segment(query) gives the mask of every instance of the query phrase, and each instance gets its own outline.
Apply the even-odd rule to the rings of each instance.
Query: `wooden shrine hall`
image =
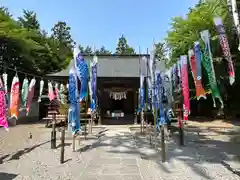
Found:
[[[112,125],[129,124],[137,123],[136,113],[138,106],[138,90],[140,86],[140,73],[146,76],[147,74],[146,68],[148,65],[146,59],[150,60],[149,59],[149,55],[143,54],[139,54],[135,55],[98,55],[97,80],[97,90],[98,112],[99,116],[98,120],[98,124],[108,125]],[[67,69],[63,70],[63,71],[47,75],[50,76],[57,81],[58,79],[62,81],[64,79],[68,80],[69,70],[73,65],[73,60],[69,65]],[[165,69],[165,65],[164,62],[157,62],[157,69],[161,71]],[[89,56],[83,56],[89,65],[93,58],[93,55]],[[146,56],[145,60],[141,59]]]

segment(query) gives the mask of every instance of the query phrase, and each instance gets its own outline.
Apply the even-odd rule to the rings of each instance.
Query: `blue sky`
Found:
[[[141,47],[141,53],[146,52],[146,49],[152,47],[153,40],[158,41],[162,40],[166,35],[167,31],[170,27],[171,18],[175,16],[184,16],[187,12],[189,7],[193,6],[199,0],[120,0],[0,0],[2,5],[8,7],[13,16],[18,18],[22,13],[22,9],[26,9],[35,11],[41,24],[41,28],[45,29],[49,32],[54,24],[58,21],[65,21],[71,28],[72,37],[78,44],[94,46],[97,48],[103,45],[107,48],[114,51],[117,43],[117,40],[123,33],[126,37],[129,44],[137,50]]]

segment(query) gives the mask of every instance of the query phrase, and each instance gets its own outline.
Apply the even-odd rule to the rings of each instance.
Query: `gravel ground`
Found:
[[[166,140],[166,154],[167,162],[161,164],[161,151],[159,139],[156,149],[157,149],[158,153],[150,145],[148,137],[139,135],[139,131],[132,132],[137,135],[135,136],[137,148],[139,150],[144,164],[150,164],[153,166],[147,166],[148,172],[159,172],[159,179],[186,179],[203,180],[207,179],[216,180],[230,180],[240,179],[240,145],[239,141],[235,141],[234,139],[239,136],[240,129],[237,127],[222,129],[216,129],[202,128],[185,128],[185,146],[181,148],[178,144],[178,136],[174,135],[171,139]]]
[[[208,179],[215,180],[235,180],[239,179],[239,161],[235,160],[237,150],[226,151],[226,146],[230,149],[234,148],[226,141],[227,144],[211,140],[207,141],[205,136],[205,144],[198,142],[193,138],[187,139],[189,143],[184,147],[179,147],[174,140],[167,141],[167,162],[162,164],[160,153],[149,146],[148,140],[142,136],[134,136],[134,133],[130,131],[128,127],[119,127],[115,126],[107,127],[108,129],[100,139],[95,138],[91,138],[87,140],[81,140],[81,144],[76,146],[77,151],[72,153],[71,140],[66,140],[65,157],[65,164],[59,164],[60,152],[60,147],[54,150],[50,149],[50,129],[43,128],[44,125],[25,125],[12,128],[10,133],[6,133],[3,129],[0,129],[0,180],[40,180],[44,179],[53,180],[110,180],[116,179],[121,180],[189,180],[187,179],[202,180]],[[33,135],[33,139],[28,139],[28,133],[30,130]],[[187,134],[191,138],[191,131]],[[231,163],[235,163],[235,169]],[[57,144],[60,143],[58,139]]]

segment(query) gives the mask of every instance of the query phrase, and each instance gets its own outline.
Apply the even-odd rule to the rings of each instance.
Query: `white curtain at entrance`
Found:
[[[126,99],[126,94],[128,93],[124,92],[110,92],[109,96],[110,94],[110,98],[114,99],[115,100],[119,100]]]

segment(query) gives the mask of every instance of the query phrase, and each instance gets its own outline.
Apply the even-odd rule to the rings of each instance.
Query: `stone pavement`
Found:
[[[50,149],[50,145],[49,141],[50,137],[49,129],[42,128],[41,132],[33,133],[33,139],[24,138],[28,134],[16,136],[14,129],[11,129],[16,141],[26,139],[21,148],[19,142],[17,149],[13,149],[13,143],[10,147],[7,143],[11,138],[1,139],[5,134],[0,137],[1,142],[0,165],[0,180],[81,180],[172,180],[186,180],[190,179],[199,180],[205,180],[209,179],[214,180],[236,180],[240,178],[238,172],[233,172],[217,161],[213,161],[212,153],[208,154],[207,153],[197,154],[199,150],[194,147],[179,148],[173,141],[169,141],[166,146],[167,150],[167,162],[163,164],[161,161],[160,153],[152,149],[145,137],[138,136],[134,136],[127,126],[109,126],[101,138],[90,138],[87,140],[81,140],[81,144],[76,147],[77,151],[72,153],[71,140],[66,140],[65,155],[65,164],[59,164],[60,147],[54,150]],[[5,149],[4,144],[12,149]],[[201,150],[207,152],[206,148]],[[203,157],[203,154],[210,160]],[[19,133],[21,131],[15,130]]]
[[[92,148],[96,148],[96,153],[95,155],[86,167],[79,179],[93,180],[97,179],[102,180],[141,180],[143,179],[138,162],[139,158],[137,149],[134,145],[135,143],[133,138],[131,134],[128,129],[117,129],[113,130],[109,130],[103,138],[98,142],[92,145]]]

